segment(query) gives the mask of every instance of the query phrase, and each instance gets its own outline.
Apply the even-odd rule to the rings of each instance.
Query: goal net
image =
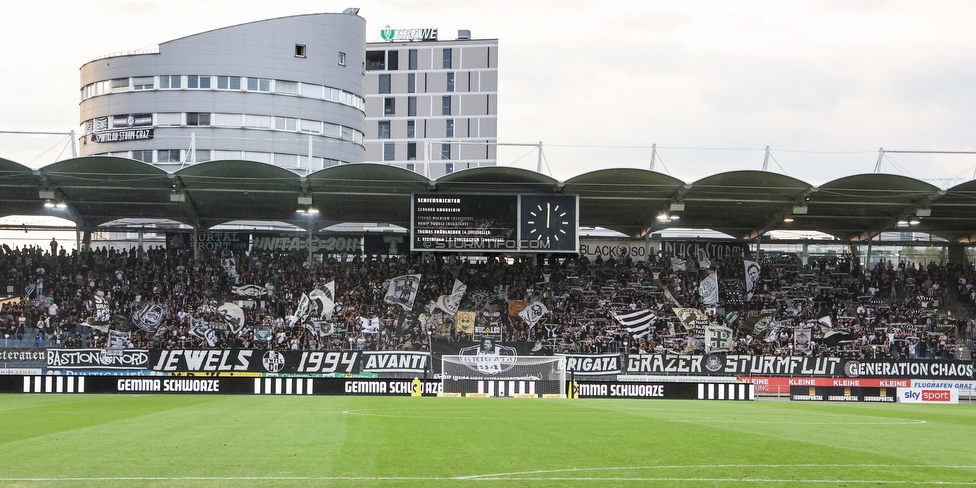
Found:
[[[441,377],[443,392],[447,394],[462,394],[466,396],[514,397],[518,396],[551,397],[565,397],[566,391],[565,356],[549,356],[543,357],[529,356],[481,355],[444,355],[442,359]]]

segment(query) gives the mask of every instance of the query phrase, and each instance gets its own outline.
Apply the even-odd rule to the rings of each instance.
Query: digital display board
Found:
[[[486,194],[414,194],[412,198],[411,217],[411,251],[480,252],[578,252],[578,198],[574,195],[508,195]]]

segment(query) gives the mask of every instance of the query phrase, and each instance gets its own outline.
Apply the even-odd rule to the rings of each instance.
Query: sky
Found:
[[[78,129],[79,67],[104,54],[133,50],[204,31],[262,19],[358,7],[367,24],[367,41],[379,41],[381,28],[438,28],[441,39],[454,39],[459,29],[470,29],[473,38],[499,39],[498,142],[543,144],[544,172],[560,180],[603,168],[650,168],[652,143],[658,145],[654,169],[688,182],[726,171],[762,169],[769,145],[768,170],[818,185],[844,176],[874,172],[881,148],[891,151],[976,151],[976,2],[964,0],[681,1],[511,0],[472,1],[412,0],[309,1],[197,0],[52,0],[20,3],[0,16],[0,45],[5,46],[0,81],[0,131],[66,132]],[[976,155],[888,153],[882,160],[882,171],[926,180],[945,188],[974,178]],[[0,134],[0,156],[36,168],[69,157],[66,137]],[[536,170],[537,154],[534,148],[500,147],[498,165]]]

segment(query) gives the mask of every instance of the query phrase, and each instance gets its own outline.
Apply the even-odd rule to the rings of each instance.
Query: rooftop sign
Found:
[[[381,32],[381,36],[384,41],[396,42],[397,41],[437,41],[437,28],[415,29],[400,29],[394,30],[388,24]]]

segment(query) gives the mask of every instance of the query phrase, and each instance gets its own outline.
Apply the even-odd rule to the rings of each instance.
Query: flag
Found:
[[[258,342],[268,342],[272,339],[273,335],[273,328],[270,326],[264,325],[260,325],[255,327],[253,332],[254,340]]]
[[[668,288],[664,288],[664,296],[670,301],[678,308],[682,308],[682,306],[678,301],[673,295]]]
[[[240,286],[232,286],[231,291],[238,296],[251,297],[259,297],[268,294],[268,290],[262,286],[254,284],[248,284]]]
[[[473,334],[477,315],[475,311],[458,311],[455,316],[455,331],[464,333]]]
[[[308,295],[312,305],[316,308],[317,312],[311,313],[314,317],[327,320],[331,320],[335,309],[334,292],[335,281],[331,281],[322,289],[316,288]]]
[[[732,329],[724,326],[705,326],[705,350],[706,354],[716,352],[726,352],[731,348],[733,335]]]
[[[191,324],[189,331],[190,335],[197,337],[206,341],[208,347],[214,347],[217,345],[218,341],[215,330],[214,330],[209,322],[204,321],[197,321]]]
[[[855,338],[853,334],[845,330],[835,329],[830,327],[820,326],[824,333],[822,340],[823,345],[827,347],[835,347],[841,343],[853,342]]]
[[[746,301],[751,300],[754,292],[759,282],[761,270],[760,266],[756,261],[744,260],[745,275],[745,279]]]
[[[542,303],[537,301],[530,304],[518,314],[529,326],[531,328],[544,316],[549,312],[548,308]]]
[[[230,257],[221,259],[221,265],[225,272],[235,285],[240,283],[240,277],[237,271],[236,264],[236,259],[232,256]]]
[[[131,332],[124,332],[113,330],[108,330],[108,340],[107,349],[125,349],[128,345],[131,336]]]
[[[820,318],[816,321],[823,327],[824,327],[832,329],[833,327],[832,320],[830,316],[829,315]]]
[[[460,303],[467,288],[463,283],[456,279],[451,294],[442,295],[437,299],[436,306],[445,312],[449,315],[454,315],[457,313]]]
[[[332,335],[334,331],[334,323],[313,318],[305,326],[310,333],[323,337]]]
[[[223,319],[229,326],[231,331],[236,334],[242,329],[245,323],[245,315],[241,307],[232,303],[226,302],[216,309]]]
[[[623,326],[629,333],[634,334],[634,338],[640,338],[650,333],[650,328],[657,319],[657,315],[653,312],[649,310],[642,310],[634,312],[611,312],[612,317]]]
[[[687,271],[687,262],[683,259],[672,257],[671,260],[671,264],[672,270],[676,272],[681,271]]]
[[[422,275],[418,274],[411,274],[409,275],[402,275],[394,278],[390,281],[384,301],[388,303],[401,306],[405,311],[409,311],[413,306],[419,287]]]
[[[751,333],[755,336],[757,336],[769,328],[773,325],[773,314],[762,314],[750,317],[745,320],[743,326],[747,332]]]
[[[719,300],[719,289],[717,273],[711,271],[706,278],[702,280],[699,286],[699,293],[702,299],[702,303],[709,305],[717,304]]]
[[[705,313],[697,309],[691,308],[672,308],[673,311],[679,319],[687,331],[693,330],[707,323],[708,317]]]
[[[131,320],[135,326],[149,333],[155,334],[161,323],[165,314],[164,307],[160,304],[152,302],[141,302],[135,308],[132,313]]]
[[[508,306],[509,316],[516,316],[520,314],[527,306],[527,302],[523,300],[508,300]]]
[[[24,297],[26,298],[30,298],[34,293],[36,289],[36,285],[32,283],[30,284],[25,285],[24,290]]]
[[[708,252],[702,248],[698,248],[696,252],[696,257],[699,263],[699,267],[705,269],[710,268],[711,264],[708,256]]]
[[[302,324],[308,319],[311,314],[311,305],[310,300],[307,294],[303,293],[296,307],[294,315],[296,324]]]
[[[812,346],[812,328],[807,327],[803,328],[796,328],[794,331],[794,350],[806,353],[811,352]]]

